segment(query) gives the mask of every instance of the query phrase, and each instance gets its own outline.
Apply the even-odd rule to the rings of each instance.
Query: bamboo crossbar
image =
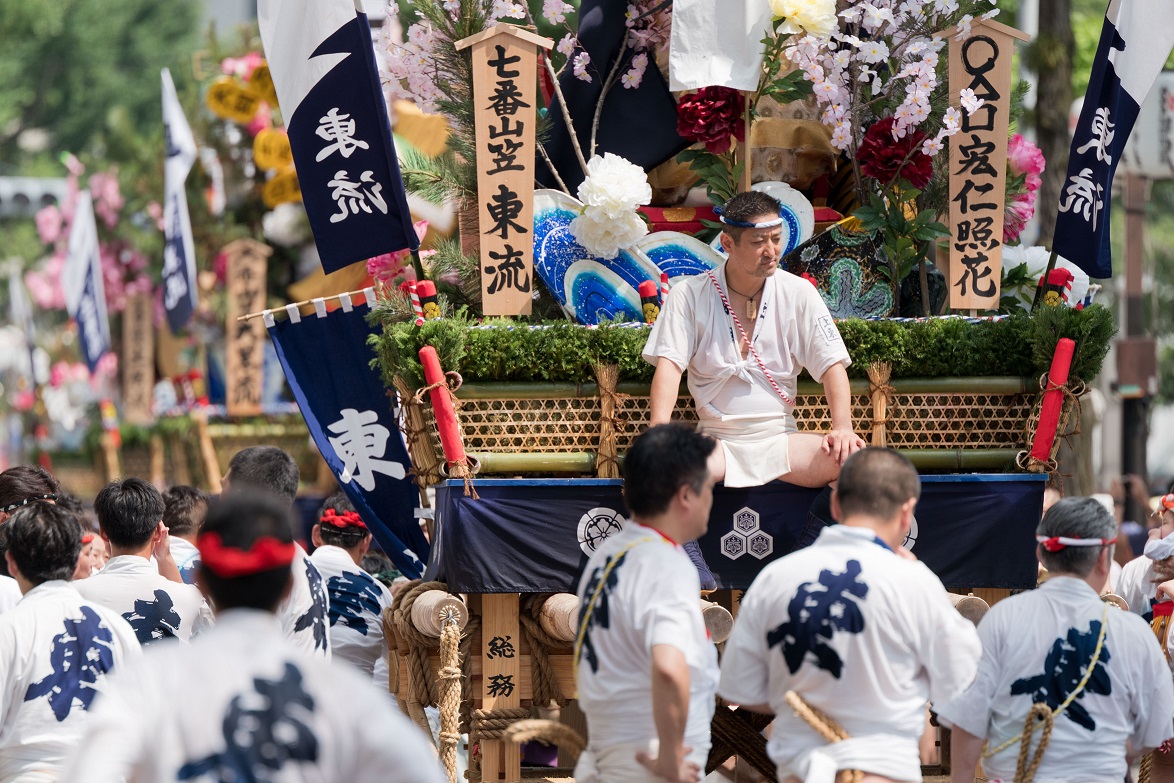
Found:
[[[236,320],[239,322],[246,322],[252,319],[270,314],[276,315],[285,312],[286,308],[291,307],[297,307],[299,308],[312,305],[316,301],[320,300],[325,301],[333,301],[338,300],[345,296],[353,297],[360,295],[365,295],[365,291],[361,289],[354,291],[346,292],[324,297],[316,297],[309,299],[291,303],[281,307],[268,309],[239,316]],[[374,305],[373,301],[370,305]]]

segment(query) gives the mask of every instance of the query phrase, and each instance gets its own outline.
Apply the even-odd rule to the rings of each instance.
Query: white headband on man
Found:
[[[781,212],[777,218],[759,223],[753,223],[745,221],[740,221],[728,219],[719,207],[714,210],[718,215],[721,223],[734,227],[756,229],[763,229],[781,226],[784,222],[784,218]]]
[[[1089,547],[1108,546],[1116,543],[1117,537],[1111,539],[1093,538],[1088,539],[1059,536],[1052,537],[1037,535],[1035,540],[1042,545],[1046,551],[1054,553],[1060,551],[1066,547]]]

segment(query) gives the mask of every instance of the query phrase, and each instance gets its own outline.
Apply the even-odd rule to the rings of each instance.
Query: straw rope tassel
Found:
[[[884,362],[873,362],[867,369],[870,385],[870,394],[873,412],[872,419],[872,426],[871,445],[877,447],[884,447],[888,445],[887,431],[888,411],[888,403],[895,393],[895,389],[890,383],[892,369],[891,364]]]
[[[439,699],[440,722],[439,741],[439,756],[450,783],[458,783],[457,759],[457,748],[460,738],[461,679],[460,652],[461,630],[455,616],[444,617],[440,640]]]
[[[830,744],[836,743],[850,738],[846,731],[833,719],[810,705],[794,691],[787,691],[783,699],[794,713],[806,723]],[[859,770],[842,770],[845,783],[859,783],[863,778],[863,773]],[[840,780],[839,773],[836,780]]]

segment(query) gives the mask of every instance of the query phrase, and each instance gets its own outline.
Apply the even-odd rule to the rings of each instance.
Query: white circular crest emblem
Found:
[[[918,535],[918,524],[916,517],[912,517],[911,520],[910,528],[902,544],[903,548],[909,551],[912,551],[915,545]]]
[[[583,515],[579,521],[577,531],[578,542],[583,552],[589,556],[595,552],[601,543],[609,537],[622,531],[627,521],[620,513],[610,508],[601,507],[591,509]]]

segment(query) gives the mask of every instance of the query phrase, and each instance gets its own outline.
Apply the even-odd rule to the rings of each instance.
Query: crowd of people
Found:
[[[400,783],[438,783],[443,777],[427,737],[398,711],[388,691],[387,647],[381,613],[390,606],[391,592],[359,565],[371,546],[372,534],[341,494],[328,499],[310,536],[317,548],[310,557],[297,541],[291,511],[298,485],[297,463],[281,449],[254,446],[235,455],[216,500],[191,487],[173,487],[163,493],[139,478],[108,483],[93,500],[98,529],[92,530],[84,507],[64,492],[47,471],[22,465],[0,473],[0,534],[5,572],[0,581],[0,775],[2,783],[162,781],[373,781]]]

